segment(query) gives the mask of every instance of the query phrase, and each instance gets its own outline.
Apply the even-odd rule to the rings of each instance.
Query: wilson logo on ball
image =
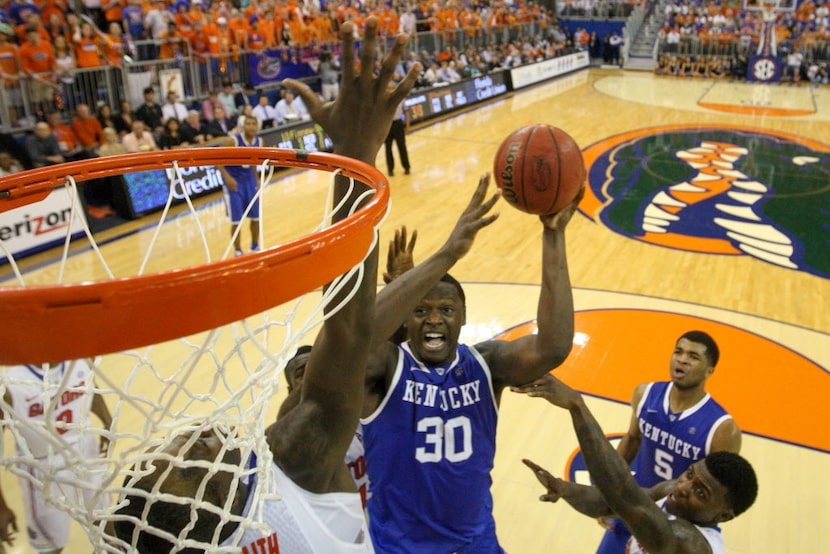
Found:
[[[579,192],[585,179],[585,170],[581,152],[575,141],[564,130],[544,124],[535,124],[523,127],[510,134],[499,147],[494,162],[494,174],[496,182],[506,200],[517,209],[536,215],[547,215],[557,212],[572,202]]]

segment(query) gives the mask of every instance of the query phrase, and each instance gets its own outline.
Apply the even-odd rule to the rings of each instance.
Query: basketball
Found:
[[[494,160],[494,176],[504,198],[517,209],[534,215],[546,215],[555,213],[571,203],[578,193],[585,179],[585,170],[581,150],[572,137],[559,128],[543,124],[535,124],[522,127],[512,133],[501,143]]]

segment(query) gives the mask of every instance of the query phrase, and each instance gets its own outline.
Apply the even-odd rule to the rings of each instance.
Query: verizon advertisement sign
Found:
[[[74,238],[83,233],[83,207],[74,190],[62,187],[54,189],[49,196],[40,202],[14,209],[0,214],[0,238],[6,247],[16,256],[29,254],[63,242],[69,230]],[[72,200],[70,194],[76,195],[76,214],[73,219],[71,212]],[[7,261],[4,253],[0,250],[0,260]]]

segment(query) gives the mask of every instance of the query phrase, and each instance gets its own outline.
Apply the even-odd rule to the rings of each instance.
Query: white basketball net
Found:
[[[13,436],[15,446],[6,443],[2,466],[83,526],[96,553],[134,551],[135,536],[149,527],[142,517],[115,515],[123,505],[124,484],[132,485],[154,462],[167,461],[174,467],[192,466],[233,472],[235,483],[257,470],[233,465],[191,462],[156,452],[169,444],[171,437],[183,431],[217,429],[227,436],[224,449],[241,448],[244,457],[253,452],[259,469],[271,466],[271,455],[263,430],[275,420],[279,374],[304,337],[325,320],[323,311],[339,287],[335,283],[324,295],[317,291],[244,320],[177,340],[87,360],[70,361],[51,370],[42,367],[43,379],[31,378],[39,368],[0,368],[0,396],[21,387],[36,387],[35,393],[9,403],[3,398],[0,431],[4,437]],[[138,264],[138,274],[157,269],[171,253],[165,234],[193,236],[190,245],[203,251],[206,263],[219,251],[224,258],[234,252],[226,215],[198,210],[187,196],[185,211],[171,217],[170,199],[154,227],[144,231],[147,247]],[[1,240],[0,249],[8,258],[18,284],[65,283],[74,272],[86,280],[89,269],[73,260],[67,239],[60,261],[36,273],[23,272]],[[300,237],[329,224],[333,177],[325,172],[307,170],[294,177],[303,186],[316,187],[320,216],[314,229],[293,229],[294,234]],[[229,510],[211,509],[225,521],[237,522],[239,531],[260,525],[261,515],[257,506],[274,491],[270,470],[258,472],[252,511],[245,517],[232,516]],[[259,171],[266,221],[276,229],[292,221],[289,205],[279,209],[285,198],[268,199],[268,189],[284,187],[280,182],[272,183],[273,171],[263,164]],[[218,534],[205,543],[153,531],[173,543],[173,553],[189,547],[208,552],[236,552],[238,547],[217,548]],[[84,222],[86,239],[107,278],[118,278],[107,259],[118,251],[98,243]],[[137,527],[130,542],[115,541],[104,532],[109,522],[128,519]],[[108,406],[113,419],[111,429],[103,429],[96,416],[86,417],[96,393]],[[145,495],[148,504],[161,500],[178,503],[195,512],[201,497],[187,501],[159,492],[160,478],[156,487]],[[263,247],[276,244],[263,224]],[[88,365],[95,381],[78,377]],[[96,455],[100,440],[109,441],[104,454]],[[71,217],[83,220],[77,201]],[[77,198],[75,182],[69,182],[66,190]],[[312,204],[307,199],[302,201],[306,212]],[[24,515],[17,509],[19,526]],[[361,263],[350,271],[363,271]],[[247,224],[239,228],[247,234]]]

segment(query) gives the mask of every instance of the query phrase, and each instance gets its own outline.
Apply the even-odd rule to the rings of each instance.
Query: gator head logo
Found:
[[[275,79],[280,72],[281,68],[281,62],[279,58],[263,55],[257,65],[257,72],[262,79]]]
[[[579,209],[584,215],[616,232],[648,243],[690,251],[731,255],[749,255],[778,266],[805,271],[830,278],[830,227],[827,223],[830,212],[830,147],[801,137],[759,129],[732,127],[673,126],[638,130],[606,139],[587,148],[584,155],[588,173],[588,192]]]

